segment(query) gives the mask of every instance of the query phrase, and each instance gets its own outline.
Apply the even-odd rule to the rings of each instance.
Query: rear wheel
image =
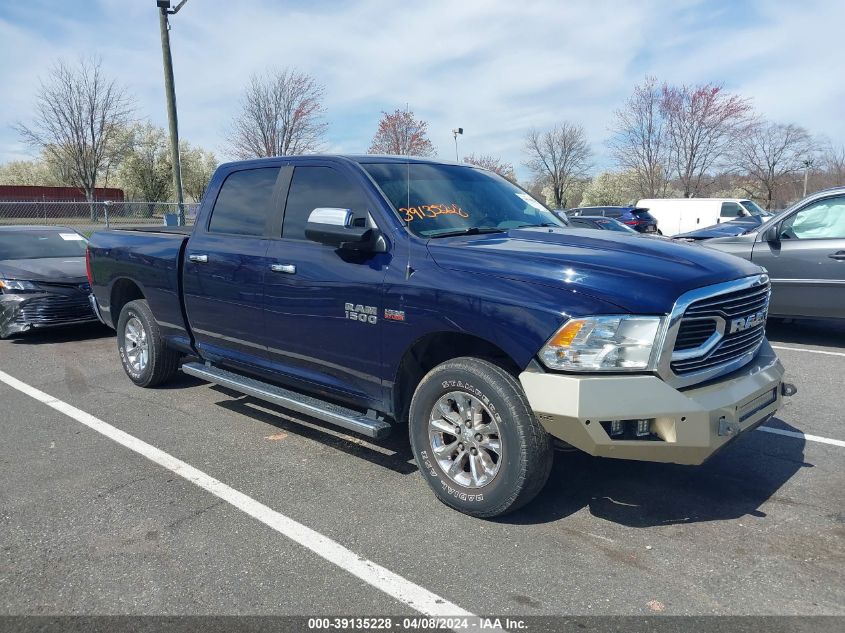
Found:
[[[137,385],[143,387],[151,387],[161,384],[171,378],[177,370],[181,355],[165,345],[158,325],[150,309],[146,300],[135,300],[126,304],[121,311],[117,326],[117,336],[120,358],[127,376]]]
[[[482,359],[467,357],[448,361],[436,367],[422,379],[412,399],[409,416],[409,430],[412,448],[421,472],[440,500],[461,512],[480,517],[494,517],[517,509],[532,500],[546,483],[552,466],[553,452],[550,438],[531,411],[519,382],[501,367]]]

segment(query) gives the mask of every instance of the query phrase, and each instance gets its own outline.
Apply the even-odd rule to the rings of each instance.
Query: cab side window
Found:
[[[838,239],[845,238],[845,197],[833,197],[812,203],[785,220],[781,227],[780,231],[782,239]]]
[[[351,209],[353,213],[353,225],[358,226],[366,226],[367,218],[367,204],[363,193],[358,185],[333,168],[320,166],[296,166],[294,171],[288,195],[282,229],[282,237],[288,239],[305,240],[305,226],[312,211],[316,208],[327,207]]]
[[[222,186],[213,207],[208,229],[209,233],[222,233],[249,236],[263,236],[269,218],[273,213],[273,195],[279,167],[244,170],[233,172],[227,177]]]
[[[735,218],[743,216],[742,207],[738,203],[730,202],[723,202],[721,206],[721,210],[720,215],[721,218]]]

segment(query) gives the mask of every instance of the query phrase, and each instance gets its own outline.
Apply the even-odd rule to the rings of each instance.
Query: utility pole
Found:
[[[181,0],[174,8],[170,8],[170,0],[156,0],[159,11],[160,32],[164,72],[165,90],[168,118],[171,149],[173,184],[178,206],[179,226],[185,225],[185,217],[179,148],[178,124],[172,59],[170,45],[168,15],[174,15],[183,7],[187,0]]]
[[[457,135],[463,135],[463,128],[459,127],[452,129],[453,136],[454,136],[456,156],[456,162],[459,162]]]

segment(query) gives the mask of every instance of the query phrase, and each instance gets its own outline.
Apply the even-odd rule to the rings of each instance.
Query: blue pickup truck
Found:
[[[270,158],[222,165],[213,176],[192,231],[136,229],[95,232],[90,240],[87,260],[94,307],[104,322],[116,329],[119,355],[129,379],[143,388],[165,383],[177,370],[376,439],[406,424],[412,449],[422,474],[441,501],[472,516],[492,517],[513,510],[533,499],[549,478],[555,444],[575,447],[596,456],[698,465],[739,434],[769,419],[792,389],[782,381],[784,369],[764,336],[770,283],[762,268],[730,255],[647,236],[569,228],[523,190],[485,169],[424,159],[369,156],[310,156]]]

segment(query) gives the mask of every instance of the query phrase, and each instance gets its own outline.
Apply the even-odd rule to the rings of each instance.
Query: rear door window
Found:
[[[288,195],[282,229],[282,237],[288,239],[305,240],[305,226],[312,211],[317,208],[335,208],[350,209],[353,213],[353,226],[367,226],[367,204],[363,193],[358,185],[336,170],[325,166],[297,166],[294,171]]]
[[[234,172],[227,177],[222,186],[214,205],[209,225],[209,232],[251,236],[262,236],[274,211],[273,195],[279,171],[278,167],[245,170]]]

